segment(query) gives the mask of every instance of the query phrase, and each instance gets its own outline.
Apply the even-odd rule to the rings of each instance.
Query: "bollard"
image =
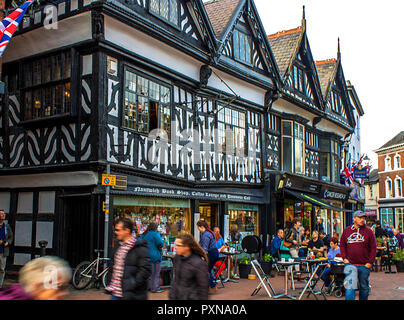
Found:
[[[39,241],[38,243],[40,247],[40,257],[42,257],[46,255],[46,247],[48,243],[48,241],[44,240]]]

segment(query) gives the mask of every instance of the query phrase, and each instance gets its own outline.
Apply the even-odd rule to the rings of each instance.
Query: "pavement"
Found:
[[[369,300],[404,300],[404,273],[386,274],[384,270],[379,272],[371,272],[370,278],[371,290]],[[226,282],[224,288],[219,288],[216,293],[209,296],[209,300],[246,300],[250,301],[257,300],[290,300],[287,298],[274,299],[269,297],[264,288],[261,288],[259,292],[254,296],[250,296],[254,290],[259,284],[258,276],[255,280],[244,279],[240,279],[238,283]],[[103,289],[90,288],[81,291],[72,289],[65,300],[109,300],[110,296],[104,293]],[[271,272],[275,277],[269,279],[276,293],[278,294],[284,291],[284,277],[283,273]],[[148,293],[148,300],[168,300],[168,296],[169,288],[167,288],[161,293]],[[298,296],[304,287],[305,281],[295,281],[295,290],[290,289],[291,282],[288,281],[289,287],[288,291],[291,295]],[[307,299],[307,294],[305,294],[302,300],[316,300],[314,296],[310,295]],[[326,300],[344,300],[344,297],[340,298],[329,296]],[[323,281],[318,281],[317,290],[321,287]],[[324,301],[323,297],[320,294],[318,297],[319,301]],[[395,271],[395,266],[392,270]]]

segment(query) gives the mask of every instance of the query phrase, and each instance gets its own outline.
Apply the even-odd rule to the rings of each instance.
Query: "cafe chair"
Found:
[[[255,296],[260,290],[263,286],[267,293],[270,298],[272,298],[272,296],[268,289],[267,284],[272,291],[273,295],[277,295],[276,294],[269,280],[270,276],[270,274],[266,274],[261,265],[256,259],[255,259],[251,261],[252,266],[254,270],[257,275],[260,282],[258,286],[256,287],[251,295],[251,296]]]

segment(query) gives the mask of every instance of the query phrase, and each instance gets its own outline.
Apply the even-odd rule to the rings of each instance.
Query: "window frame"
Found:
[[[253,41],[251,35],[244,31],[239,28],[235,28],[233,33],[232,36],[232,53],[233,59],[237,61],[238,62],[251,66],[253,65]],[[240,43],[240,37],[238,37],[238,57],[236,57],[235,36],[236,34],[240,34],[244,36],[248,40],[249,46],[249,57],[250,57],[249,61],[240,57],[241,48]],[[246,50],[243,55],[246,56]]]
[[[391,161],[391,157],[390,157],[387,155],[384,160],[385,167],[385,171],[391,171],[392,169]]]
[[[385,181],[385,198],[389,198],[387,199],[393,198],[393,185],[392,181],[388,176]],[[389,184],[390,186],[387,185]]]
[[[396,156],[395,154],[394,161],[395,159],[394,164],[394,168],[395,170],[400,169],[401,169],[401,157],[398,153]]]
[[[66,50],[62,50],[37,57],[24,60],[19,63],[18,84],[21,100],[21,124],[25,124],[41,122],[51,119],[63,119],[71,116],[76,113],[76,75],[75,71],[76,57],[76,51],[72,48]],[[66,93],[66,84],[69,84],[69,100],[68,111],[61,113],[56,113],[49,115],[45,115],[46,111],[46,106],[45,95],[46,89],[51,88],[51,104],[54,110],[55,93],[57,86],[61,85],[61,103],[62,109],[66,109],[65,102],[64,93]],[[39,91],[39,97],[41,105],[40,110],[40,115],[36,118],[33,117],[34,103],[34,91]],[[57,57],[61,57],[60,66],[60,79],[52,79],[54,70],[54,61]],[[40,82],[34,84],[33,64],[40,61]],[[49,80],[44,82],[45,71],[44,63],[47,59],[51,59]],[[31,105],[31,118],[27,117],[26,93],[31,91],[30,99]],[[29,65],[30,82],[27,86],[26,81],[25,67]],[[65,69],[67,52],[70,56],[70,69]],[[65,71],[69,71],[69,77],[64,77]]]
[[[121,104],[122,108],[120,114],[120,126],[122,130],[131,131],[143,135],[148,135],[150,132],[150,101],[158,103],[158,111],[157,122],[158,126],[156,129],[165,129],[160,127],[161,121],[161,115],[162,105],[168,106],[170,113],[170,121],[169,128],[167,132],[169,142],[171,139],[171,129],[173,114],[173,85],[161,79],[157,78],[129,65],[123,65],[122,81],[123,83],[121,91]],[[137,106],[139,96],[148,100],[148,119],[147,126],[148,132],[139,131],[137,128],[138,122],[139,117],[138,108],[136,108],[136,122],[135,120],[136,127],[134,128],[125,125],[126,106],[125,102],[126,98],[126,94],[128,91],[126,87],[127,77],[126,78],[127,71],[135,75],[135,79],[136,87],[135,91],[128,92],[136,96],[136,104]],[[150,97],[150,81],[168,89],[170,96],[170,101],[167,103],[161,103],[161,88],[159,91],[159,102],[155,99]],[[147,96],[143,94],[138,94],[137,89],[138,81],[137,76],[147,80],[148,82]]]
[[[402,183],[402,179],[400,177],[396,176],[396,178],[394,180],[394,194],[395,198],[402,197],[403,197]]]
[[[177,23],[173,23],[170,19],[166,19],[164,16],[160,15],[161,9],[161,1],[163,0],[158,0],[159,2],[159,13],[156,12],[152,10],[151,5],[151,1],[153,0],[148,0],[147,5],[147,9],[149,13],[150,14],[155,17],[172,26],[178,30],[180,30],[180,24],[181,12],[180,1],[178,0],[167,0],[169,5],[169,12],[168,14],[170,18],[171,14],[171,5],[170,7],[171,1],[175,1],[177,5]]]

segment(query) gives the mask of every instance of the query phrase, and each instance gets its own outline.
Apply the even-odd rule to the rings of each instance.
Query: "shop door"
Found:
[[[70,266],[74,268],[81,262],[85,260],[89,260],[92,256],[90,245],[91,243],[91,210],[90,206],[91,202],[91,198],[86,196],[81,197],[69,197],[64,199],[64,255]]]
[[[205,221],[208,222],[208,223],[212,230],[213,230],[214,227],[218,226],[218,212],[219,204],[213,203],[200,203],[199,208],[200,215],[200,219]]]

